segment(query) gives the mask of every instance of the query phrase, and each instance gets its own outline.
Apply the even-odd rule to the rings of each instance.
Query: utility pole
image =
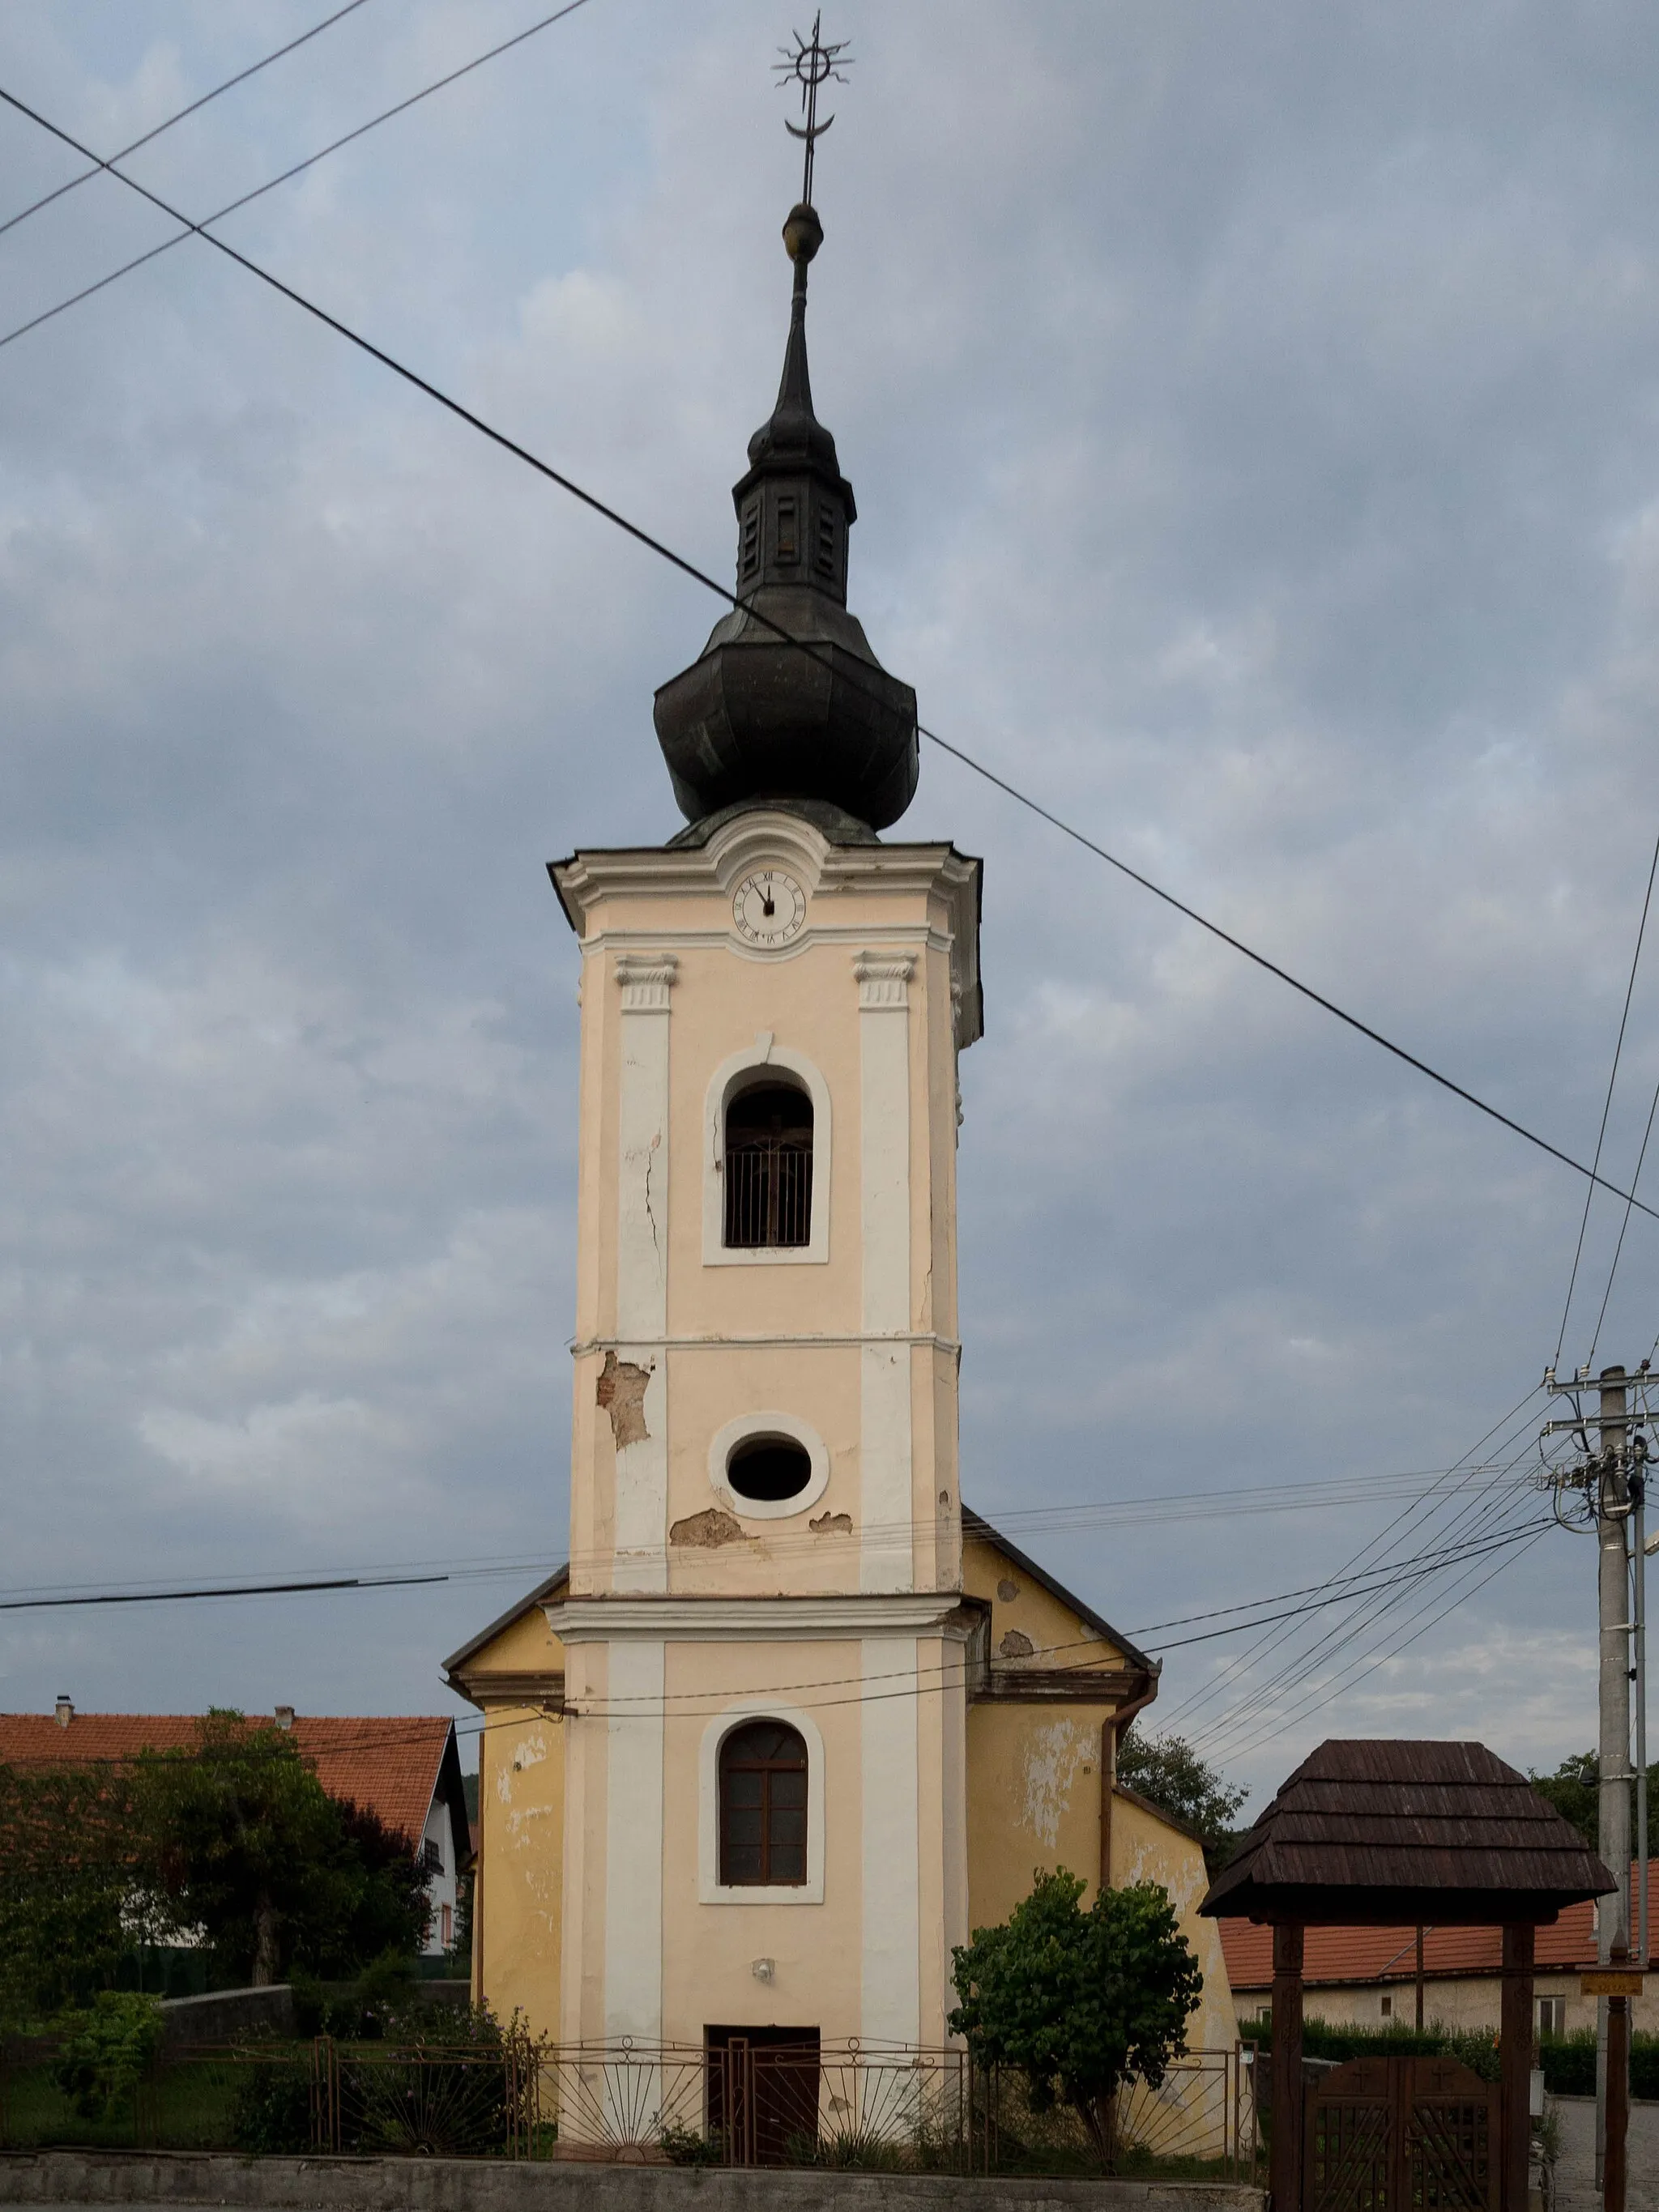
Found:
[[[1631,1408],[1630,1385],[1647,1383],[1646,1361],[1632,1378],[1620,1364],[1602,1369],[1598,1377],[1597,1449],[1590,1451],[1584,1418],[1548,1422],[1544,1431],[1577,1433],[1585,1458],[1553,1475],[1557,1516],[1565,1525],[1595,1530],[1598,1548],[1599,1720],[1598,1854],[1619,1883],[1615,1893],[1598,1901],[1598,1964],[1601,1968],[1647,1964],[1646,1791],[1639,1789],[1638,1839],[1644,1854],[1641,1925],[1636,1947],[1631,1942],[1632,1783],[1638,1778],[1631,1759],[1632,1682],[1638,1682],[1638,1761],[1645,1760],[1645,1677],[1644,1477],[1649,1446],[1640,1431],[1647,1417],[1645,1406]],[[1622,2211],[1628,2056],[1626,2000],[1597,1997],[1596,2184]],[[1575,1521],[1564,1520],[1561,1493],[1570,1488],[1579,1492]],[[1590,1387],[1589,1375],[1581,1369],[1567,1393]],[[1550,1370],[1545,1382],[1553,1392],[1563,1389]],[[1609,2085],[1610,2059],[1621,2078]],[[1634,1581],[1630,1536],[1636,1534]],[[1619,2140],[1609,2141],[1609,2118]]]
[[[1601,1370],[1600,1385],[1598,1492],[1599,1738],[1598,1854],[1620,1883],[1617,1893],[1599,1901],[1598,1963],[1606,1967],[1628,1955],[1631,1848],[1630,1672],[1631,1595],[1627,1536],[1630,1515],[1627,1385],[1622,1365]],[[1597,2180],[1604,2183],[1607,2153],[1609,1998],[1597,1999]]]

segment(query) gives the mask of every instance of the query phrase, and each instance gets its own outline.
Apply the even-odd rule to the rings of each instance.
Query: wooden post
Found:
[[[1500,2039],[1502,2164],[1501,2212],[1528,2212],[1530,2149],[1530,2081],[1533,2045],[1534,1975],[1535,1931],[1530,1924],[1506,1924],[1503,1929]]]
[[[1100,1829],[1097,1888],[1102,1894],[1112,1887],[1111,1865],[1113,1808],[1116,1755],[1117,1723],[1115,1717],[1103,1722],[1101,1729],[1100,1766]]]
[[[1415,1930],[1415,2028],[1420,2034],[1425,2027],[1425,1928],[1419,1924]]]
[[[1606,2125],[1603,2212],[1626,2212],[1627,2155],[1629,2098],[1630,2000],[1623,1996],[1607,1998]],[[1613,1964],[1622,1967],[1628,1961],[1628,1946],[1619,1941],[1613,1948]]]
[[[1272,2036],[1272,2140],[1270,2151],[1269,2183],[1272,2212],[1301,2212],[1303,2167],[1303,1978],[1305,1934],[1301,1924],[1274,1925]]]

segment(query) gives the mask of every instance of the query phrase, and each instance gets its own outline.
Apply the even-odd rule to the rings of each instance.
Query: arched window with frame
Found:
[[[801,1086],[773,1079],[738,1091],[726,1108],[724,1152],[725,1243],[730,1249],[789,1249],[808,1245],[811,1234],[814,1115],[811,1098]]]
[[[734,1729],[720,1744],[719,1759],[720,1878],[722,1887],[799,1887],[807,1878],[808,1752],[805,1740],[795,1729],[779,1720],[761,1719]]]

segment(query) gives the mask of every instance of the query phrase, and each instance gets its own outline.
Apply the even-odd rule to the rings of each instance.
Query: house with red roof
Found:
[[[1418,1930],[1413,1927],[1310,1927],[1305,1931],[1304,2015],[1334,2026],[1414,2027],[1417,2018]],[[1497,2029],[1500,2015],[1501,1928],[1427,1927],[1422,1932],[1423,2019],[1425,2025]],[[1559,2034],[1596,2027],[1596,2000],[1580,1994],[1579,1977],[1597,1966],[1595,1905],[1589,1902],[1564,1908],[1555,1923],[1536,1929],[1535,2024],[1540,2033]],[[1271,2016],[1273,1929],[1248,1920],[1221,1918],[1218,1924],[1238,2015],[1243,2021]],[[1645,2030],[1659,2029],[1659,1995],[1650,1977],[1649,1994],[1632,2002],[1632,2026]],[[1650,1891],[1659,1906],[1659,1861],[1650,1861]],[[1632,1867],[1632,1898],[1635,1897],[1638,1868]]]
[[[329,1796],[375,1814],[387,1830],[410,1843],[426,1869],[431,1911],[424,1952],[435,1956],[453,1946],[459,1881],[470,1851],[469,1824],[454,1726],[447,1716],[340,1717],[298,1715],[290,1706],[277,1706],[265,1725],[289,1731]],[[0,1765],[17,1767],[119,1764],[143,1752],[188,1749],[197,1741],[198,1716],[81,1713],[68,1696],[59,1696],[52,1714],[0,1714]]]

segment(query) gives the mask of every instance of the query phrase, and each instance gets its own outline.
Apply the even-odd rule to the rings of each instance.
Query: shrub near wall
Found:
[[[1587,2028],[1564,2038],[1541,2039],[1540,2054],[1547,2089],[1553,2094],[1592,2097],[1595,2092],[1596,2043],[1595,2031]],[[1631,2060],[1631,2094],[1634,2098],[1659,2100],[1659,2036],[1644,2033],[1633,2037]]]
[[[1427,2028],[1420,2032],[1403,2026],[1373,2028],[1334,2026],[1309,2018],[1304,2027],[1304,2053],[1310,2057],[1340,2061],[1364,2057],[1453,2056],[1486,2080],[1498,2080],[1500,2063],[1496,2035],[1490,2031]],[[1595,2035],[1588,2028],[1565,2037],[1541,2039],[1539,2050],[1547,2089],[1554,2095],[1594,2096],[1595,2081]],[[1639,2032],[1632,2039],[1631,2087],[1635,2098],[1659,2100],[1659,2035]],[[1241,2039],[1265,2049],[1271,2046],[1271,2023],[1248,2021],[1240,2024]]]

